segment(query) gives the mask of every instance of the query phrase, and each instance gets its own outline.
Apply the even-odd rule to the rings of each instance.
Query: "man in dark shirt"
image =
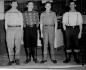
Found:
[[[33,58],[33,60],[36,64],[38,62],[36,53],[37,51],[37,28],[39,24],[39,21],[38,12],[37,12],[33,10],[34,6],[34,3],[30,1],[29,2],[27,6],[28,8],[28,12],[27,10],[24,14],[24,44],[26,55],[26,59],[25,63],[29,63],[31,60],[31,55]],[[28,58],[28,56],[29,56],[29,57]]]

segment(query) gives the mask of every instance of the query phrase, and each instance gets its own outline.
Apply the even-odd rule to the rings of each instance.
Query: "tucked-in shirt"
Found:
[[[41,14],[40,22],[41,21],[43,25],[54,25],[55,23],[56,22],[57,22],[56,14],[55,13],[51,11],[51,12],[47,14],[48,13],[44,12]]]
[[[63,16],[63,21],[62,19],[63,24],[67,25],[68,26],[74,26],[82,24],[83,22],[82,16],[80,12],[66,12]]]
[[[25,26],[30,25],[38,24],[39,23],[39,19],[38,12],[34,11],[26,11],[23,15],[24,21],[24,25],[27,25]]]
[[[17,10],[14,10],[12,9],[8,11],[5,15],[5,28],[9,27],[8,26],[8,25],[13,26],[17,26],[21,25],[21,28],[23,28],[23,16],[21,12],[16,9]]]

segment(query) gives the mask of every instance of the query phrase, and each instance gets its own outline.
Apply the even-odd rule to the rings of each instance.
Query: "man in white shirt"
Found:
[[[76,8],[75,2],[71,1],[73,2],[70,2],[70,8],[69,12],[66,12],[63,16],[63,21],[62,19],[63,25],[63,27],[65,31],[67,41],[66,50],[66,60],[62,62],[67,63],[70,61],[71,54],[73,51],[74,55],[74,60],[76,63],[80,63],[79,57],[79,53],[80,51],[79,46],[78,39],[80,39],[82,34],[82,25],[83,21],[82,18],[81,13],[76,11],[75,6]],[[74,43],[74,44],[73,45],[73,43]]]
[[[8,65],[11,65],[15,62],[18,66],[20,64],[19,59],[20,55],[19,57],[20,53],[20,49],[22,36],[23,30],[23,16],[21,12],[17,10],[17,6],[18,6],[17,2],[15,2],[13,1],[11,5],[12,7],[7,13],[6,11],[5,18],[5,24],[6,36],[6,40],[8,49],[9,57],[9,61]],[[14,58],[14,50],[13,49],[15,45],[15,61]]]

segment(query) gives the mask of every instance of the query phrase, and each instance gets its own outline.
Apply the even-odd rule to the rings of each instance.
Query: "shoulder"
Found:
[[[79,15],[81,15],[81,13],[79,12],[75,12]]]
[[[70,13],[68,12],[66,12],[62,15],[65,16],[66,16]]]
[[[44,16],[45,14],[45,12],[43,12],[42,11],[41,16]]]

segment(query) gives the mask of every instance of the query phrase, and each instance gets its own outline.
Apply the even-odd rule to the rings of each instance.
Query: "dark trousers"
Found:
[[[28,27],[24,28],[24,46],[26,54],[26,58],[28,58],[29,55],[30,60],[32,55],[33,59],[37,59],[37,30],[36,26],[31,27],[27,26]]]
[[[2,55],[6,54],[6,48],[5,35],[5,30],[4,25],[5,27],[5,21],[4,20],[0,20],[0,55]]]
[[[79,26],[74,27],[74,28],[70,26],[66,26],[66,32],[65,30],[66,38],[66,50],[78,50],[79,48],[79,46],[78,43],[79,45],[78,40],[79,28]]]

